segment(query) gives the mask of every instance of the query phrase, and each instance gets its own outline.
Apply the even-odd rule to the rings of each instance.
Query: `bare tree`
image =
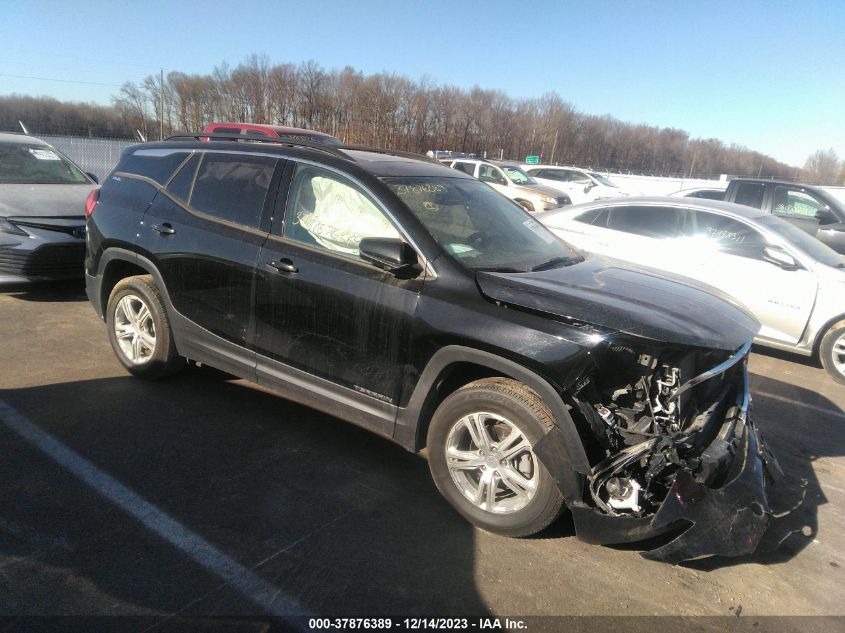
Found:
[[[841,173],[845,167],[839,160],[837,153],[832,148],[825,150],[818,150],[808,157],[805,163],[804,170],[806,174],[806,178],[820,184],[842,184]]]

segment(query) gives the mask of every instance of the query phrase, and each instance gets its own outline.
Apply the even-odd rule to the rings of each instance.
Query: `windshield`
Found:
[[[845,267],[845,258],[817,239],[783,218],[771,215],[767,215],[757,219],[758,222],[785,239],[811,257],[823,264],[834,267]]]
[[[517,167],[507,166],[502,166],[503,170],[511,180],[513,183],[520,185],[531,185],[538,183],[521,169]]]
[[[472,270],[490,270],[506,272],[525,272],[534,268],[577,263],[569,258],[580,258],[580,254],[564,243],[519,206],[480,181],[473,179],[433,177],[385,178],[384,182],[392,189],[435,239],[450,255]]]
[[[0,183],[5,184],[88,184],[89,180],[81,171],[60,154],[50,147],[45,145],[14,143],[0,143]]]
[[[598,181],[603,185],[610,187],[618,188],[618,186],[607,178],[599,174],[590,172],[589,175]]]

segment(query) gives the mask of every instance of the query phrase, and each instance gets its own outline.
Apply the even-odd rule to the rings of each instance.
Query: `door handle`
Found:
[[[151,227],[152,229],[162,235],[172,235],[176,233],[175,229],[172,228],[171,224],[167,223],[163,223],[162,225],[153,224]]]
[[[266,265],[277,272],[294,273],[298,272],[298,268],[289,258],[283,258],[279,260],[273,260]]]

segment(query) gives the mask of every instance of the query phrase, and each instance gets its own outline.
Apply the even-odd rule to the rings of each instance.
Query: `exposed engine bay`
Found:
[[[637,519],[639,524],[654,518],[668,500],[685,508],[696,503],[706,490],[720,489],[752,465],[742,451],[753,445],[755,461],[758,457],[776,475],[780,469],[751,424],[745,364],[750,343],[732,354],[713,350],[656,345],[646,349],[639,340],[632,344],[618,338],[593,350],[596,370],[585,374],[566,394],[572,417],[582,437],[592,469],[587,476],[583,504],[607,518]],[[761,536],[769,517],[761,478],[755,517],[755,529]],[[681,483],[687,491],[697,491],[682,497]],[[687,525],[702,518],[689,518]],[[675,560],[688,558],[676,553]]]

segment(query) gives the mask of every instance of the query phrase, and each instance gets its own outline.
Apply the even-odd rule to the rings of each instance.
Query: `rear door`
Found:
[[[300,162],[289,169],[290,184],[284,217],[277,211],[271,236],[262,250],[257,271],[255,305],[256,330],[255,347],[260,376],[285,371],[274,360],[386,403],[396,404],[408,364],[410,339],[417,302],[425,274],[412,279],[400,279],[360,259],[357,246],[362,237],[403,237],[395,223],[375,197],[345,174]]]
[[[158,266],[175,311],[206,332],[196,331],[196,335],[211,334],[242,347],[246,346],[250,326],[254,271],[261,246],[268,234],[269,214],[264,212],[274,203],[274,193],[285,161],[278,158],[248,153],[226,152],[197,152],[167,184],[166,192],[159,193],[147,214],[141,232],[141,245]]]

